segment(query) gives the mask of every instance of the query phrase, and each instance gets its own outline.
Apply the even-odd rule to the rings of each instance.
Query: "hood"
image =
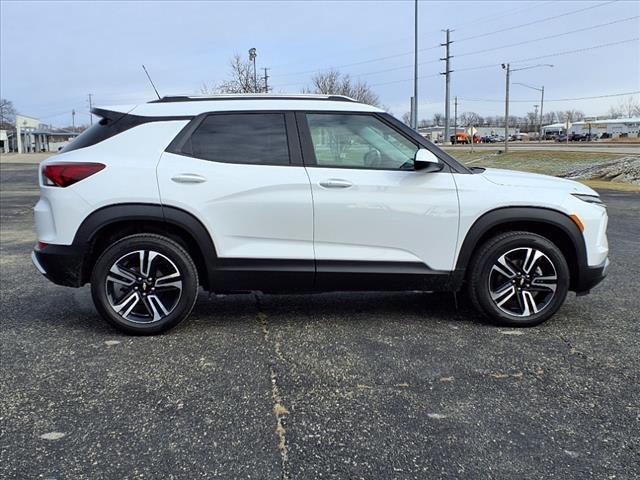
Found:
[[[597,193],[589,187],[576,181],[559,178],[545,175],[509,170],[487,168],[481,175],[486,179],[495,184],[499,185],[529,188],[545,188],[563,190],[572,193],[577,193],[591,195],[597,195]]]

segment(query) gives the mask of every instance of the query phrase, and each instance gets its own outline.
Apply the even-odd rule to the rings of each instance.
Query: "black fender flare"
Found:
[[[588,268],[586,245],[581,231],[569,216],[556,210],[540,207],[504,207],[487,212],[475,221],[466,234],[461,246],[456,264],[456,272],[463,276],[474,253],[477,249],[479,242],[486,233],[502,225],[513,223],[536,223],[542,228],[549,226],[562,232],[570,241],[574,250],[577,270],[575,274],[581,277]]]
[[[157,204],[133,203],[125,203],[106,206],[94,211],[82,222],[75,235],[73,245],[85,250],[93,241],[98,233],[104,228],[112,224],[124,221],[134,221],[139,222],[150,221],[161,222],[181,229],[191,236],[199,248],[205,263],[207,275],[210,279],[215,268],[217,255],[214,243],[209,233],[203,224],[194,216],[186,211],[179,208]]]

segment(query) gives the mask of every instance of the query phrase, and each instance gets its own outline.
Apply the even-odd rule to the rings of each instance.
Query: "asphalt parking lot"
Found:
[[[141,338],[124,336],[103,323],[93,308],[88,288],[70,289],[53,285],[36,273],[28,258],[35,239],[31,210],[36,201],[35,165],[1,163],[1,282],[0,477],[14,479],[219,478],[354,478],[465,478],[632,479],[640,475],[640,193],[603,193],[610,215],[609,233],[612,265],[608,279],[585,298],[571,296],[555,318],[540,327],[523,330],[502,329],[486,325],[465,305],[456,310],[452,295],[412,293],[329,294],[279,297],[262,295],[212,297],[202,294],[190,320],[163,336]]]

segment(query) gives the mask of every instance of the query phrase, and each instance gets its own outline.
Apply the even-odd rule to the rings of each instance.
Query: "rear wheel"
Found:
[[[539,235],[527,232],[510,232],[498,236],[488,241],[479,249],[471,263],[468,288],[472,302],[479,311],[499,325],[512,326],[532,326],[540,324],[552,316],[561,306],[567,295],[570,277],[568,265],[561,251],[549,240]]]
[[[127,333],[144,335],[160,333],[176,325],[189,315],[197,299],[198,279],[197,270],[189,254],[176,242],[163,236],[150,234],[139,234],[126,237],[109,246],[99,258],[94,267],[91,279],[92,296],[97,309],[106,320]]]

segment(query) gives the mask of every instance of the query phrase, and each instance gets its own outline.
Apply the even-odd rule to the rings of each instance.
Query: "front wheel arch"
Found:
[[[476,220],[467,233],[461,247],[456,264],[456,272],[463,272],[467,278],[469,264],[475,252],[488,240],[502,233],[513,231],[523,231],[533,233],[544,237],[553,243],[560,249],[566,260],[570,271],[570,290],[576,289],[582,274],[588,268],[586,248],[583,235],[576,225],[566,214],[552,209],[533,207],[506,207],[489,211]]]

